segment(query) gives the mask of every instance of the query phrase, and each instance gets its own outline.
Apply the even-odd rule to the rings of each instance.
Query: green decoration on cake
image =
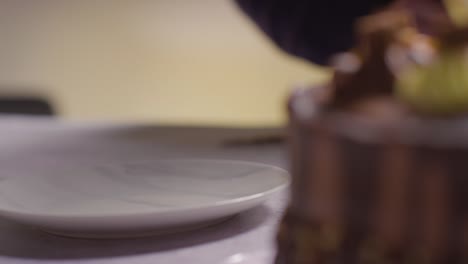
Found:
[[[399,76],[396,88],[397,96],[415,110],[421,113],[439,115],[456,115],[468,112],[468,61],[463,48],[443,51],[439,57],[434,62],[429,65],[423,66],[416,66],[404,72]]]

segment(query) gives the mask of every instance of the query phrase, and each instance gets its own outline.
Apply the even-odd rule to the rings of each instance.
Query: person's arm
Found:
[[[357,18],[368,14],[392,2],[392,0],[236,0],[241,9],[282,49],[291,54],[301,57],[318,64],[325,64],[329,62],[330,56],[338,52],[345,51],[352,47],[354,40],[354,23]]]

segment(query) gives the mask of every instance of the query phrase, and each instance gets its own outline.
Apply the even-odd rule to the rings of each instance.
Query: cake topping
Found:
[[[439,25],[434,27],[437,35],[432,36],[424,35],[418,31],[417,16],[402,9],[392,8],[360,19],[357,24],[357,34],[358,41],[354,50],[343,54],[339,54],[333,62],[334,70],[334,76],[329,86],[331,91],[328,104],[331,108],[343,108],[354,111],[377,114],[381,112],[388,113],[400,113],[407,108],[419,113],[433,115],[458,115],[468,112],[468,26],[456,27],[452,26],[445,20],[441,19]],[[368,100],[375,100],[385,103],[385,107],[376,107],[379,103],[373,103]],[[399,111],[387,111],[393,107],[399,107]],[[436,13],[438,18],[444,17],[441,13]],[[432,17],[427,15],[427,22]],[[430,21],[440,21],[434,18]],[[416,3],[416,0],[408,1]]]
[[[391,94],[393,90],[394,82],[394,77],[386,62],[386,53],[397,33],[404,28],[409,27],[410,23],[409,17],[404,12],[384,12],[361,19],[358,25],[357,33],[359,41],[354,51],[337,57],[335,61],[335,71],[332,83],[333,94],[331,103],[335,106],[342,106],[359,99],[370,95]]]
[[[464,27],[451,30],[438,37],[439,46],[438,51],[431,62],[423,65],[413,64],[410,68],[405,70],[398,75],[398,80],[396,86],[396,93],[398,98],[417,112],[428,115],[447,116],[456,116],[468,113],[468,28]]]

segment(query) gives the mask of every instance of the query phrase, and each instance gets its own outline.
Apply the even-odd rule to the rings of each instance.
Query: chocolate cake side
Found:
[[[289,103],[290,123],[289,129],[292,182],[290,204],[281,224],[278,236],[278,247],[277,264],[342,263],[466,263],[468,259],[468,207],[465,202],[468,197],[468,180],[465,176],[468,172],[468,165],[465,161],[468,157],[468,144],[457,145],[455,138],[450,135],[450,126],[442,134],[448,141],[431,141],[439,130],[439,125],[432,125],[433,121],[406,119],[378,120],[374,117],[358,117],[350,122],[355,116],[346,112],[344,118],[338,113],[330,112],[314,103],[313,90],[296,93]],[[468,138],[465,130],[455,132],[462,138]],[[356,133],[356,127],[363,130]],[[431,133],[429,126],[435,128]]]

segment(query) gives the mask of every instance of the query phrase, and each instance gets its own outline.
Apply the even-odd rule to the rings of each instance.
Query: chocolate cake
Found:
[[[432,49],[414,50],[411,44],[405,43],[408,32],[413,32],[412,41],[424,41],[413,28],[412,18],[402,11],[386,11],[363,19],[358,24],[358,34],[360,41],[352,52],[338,56],[334,63],[335,75],[331,83],[321,86],[297,91],[291,96],[288,107],[289,115],[289,139],[292,181],[290,203],[279,228],[276,264],[361,263],[468,263],[468,120],[465,114],[449,116],[428,115],[420,112],[394,94],[400,68],[412,65],[431,63]],[[440,40],[460,43],[466,41],[462,34],[454,32],[439,36]],[[388,62],[389,49],[400,54],[400,62]],[[414,56],[413,52],[425,53]]]

